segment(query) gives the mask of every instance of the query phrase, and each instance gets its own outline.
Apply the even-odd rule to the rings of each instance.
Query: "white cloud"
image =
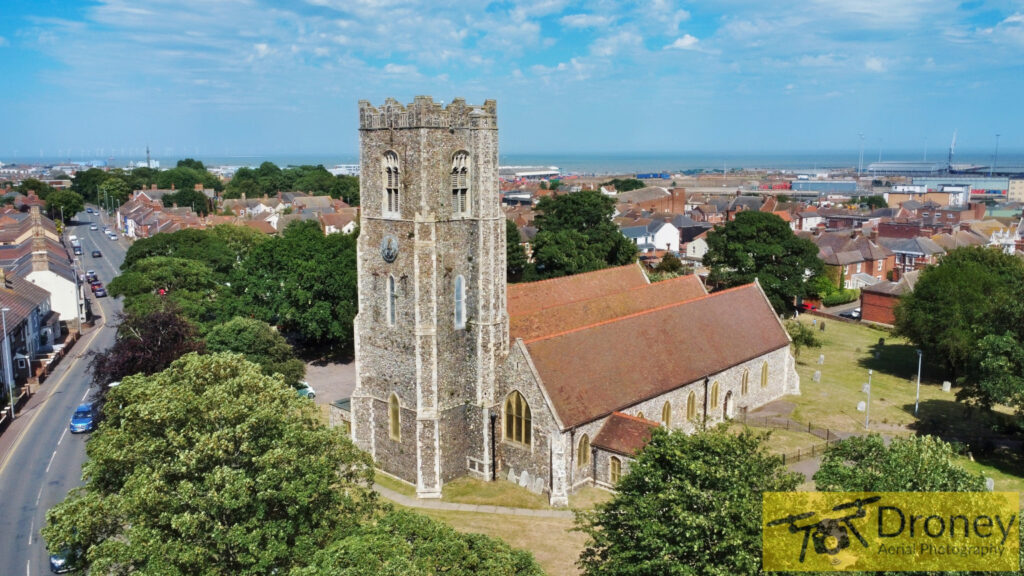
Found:
[[[1024,13],[1017,12],[1006,18],[1000,22],[994,27],[982,31],[983,33],[992,37],[997,41],[1007,41],[1020,44],[1024,44]]]
[[[259,43],[254,45],[255,55],[259,58],[264,58],[271,53],[271,49],[267,43]]]
[[[698,50],[699,39],[689,34],[685,34],[684,36],[678,38],[670,44],[664,47],[665,50]]]
[[[834,54],[830,53],[826,54],[819,54],[814,56],[808,55],[802,56],[797,62],[800,66],[807,67],[833,67],[839,64],[836,59]]]
[[[625,31],[611,36],[599,38],[592,43],[590,51],[592,55],[605,58],[615,56],[621,53],[635,50],[642,47],[643,38],[635,33]]]
[[[614,22],[613,18],[608,16],[593,14],[573,14],[564,16],[560,19],[560,23],[564,26],[571,28],[581,29],[592,28],[604,28]]]
[[[389,74],[404,75],[415,75],[419,73],[416,67],[412,65],[404,65],[389,63],[384,66],[384,72]]]
[[[865,69],[871,72],[885,72],[887,68],[885,61],[877,57],[872,56],[865,59],[864,64]]]

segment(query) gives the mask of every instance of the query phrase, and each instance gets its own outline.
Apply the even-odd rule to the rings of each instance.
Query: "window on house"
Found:
[[[880,260],[878,261],[877,262],[877,271],[882,271],[883,267],[883,262],[884,261]]]
[[[455,318],[454,318],[456,330],[465,328],[466,322],[465,297],[465,282],[463,276],[460,275],[455,278],[454,292]]]
[[[470,211],[469,209],[468,186],[468,153],[461,151],[454,155],[451,176],[452,206],[454,215],[468,215]]]
[[[749,391],[749,370],[745,368],[742,375],[741,386],[741,395],[746,396]]]
[[[764,389],[768,387],[768,375],[769,369],[768,362],[766,361],[762,363],[761,378],[761,388]]]
[[[586,468],[590,462],[590,441],[588,435],[584,434],[580,439],[578,445],[578,449],[577,464],[580,469]]]
[[[617,484],[620,478],[621,474],[621,461],[618,457],[612,456],[609,461],[609,480],[611,484]]]
[[[719,382],[715,381],[711,386],[710,395],[710,400],[709,409],[716,409],[719,399]]]
[[[859,273],[863,272],[862,271],[862,263],[858,263],[857,266],[856,272]]]
[[[394,392],[389,399],[389,435],[392,440],[401,441],[400,404],[397,396]]]
[[[670,402],[666,401],[663,406],[662,413],[662,425],[667,429],[671,426],[671,407]]]
[[[686,409],[687,419],[692,421],[696,419],[696,400],[694,392],[691,391],[688,396]]]
[[[397,295],[394,276],[389,276],[387,286],[387,309],[388,321],[390,326],[395,326],[397,318]]]
[[[644,413],[641,411],[642,412],[638,412],[637,417],[641,419],[645,419]]]
[[[396,217],[399,215],[400,201],[400,175],[398,157],[396,153],[392,151],[388,151],[384,156],[384,173],[385,195],[383,209],[384,216]]]
[[[508,395],[505,405],[505,440],[528,445],[531,443],[531,412],[525,398],[517,391],[514,391]]]

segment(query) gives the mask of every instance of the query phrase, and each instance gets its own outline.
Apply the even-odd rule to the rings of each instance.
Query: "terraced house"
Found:
[[[415,485],[420,498],[439,498],[444,482],[469,474],[486,480],[513,481],[548,496],[553,505],[565,505],[572,490],[587,484],[612,487],[655,426],[692,431],[800,390],[787,335],[757,283],[709,295],[695,276],[651,284],[637,264],[529,284],[505,284],[505,218],[499,203],[497,113],[494,100],[475,107],[457,99],[446,107],[425,96],[406,106],[390,99],[380,107],[359,103],[362,218],[358,248],[359,310],[355,324],[357,384],[350,402],[354,442],[372,454],[380,468]]]

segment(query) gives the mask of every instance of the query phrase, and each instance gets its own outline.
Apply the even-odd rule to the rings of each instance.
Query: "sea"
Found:
[[[555,166],[564,174],[595,175],[619,175],[662,172],[677,173],[691,170],[730,171],[737,169],[755,170],[814,171],[867,168],[869,164],[878,160],[912,162],[925,161],[921,152],[893,152],[882,155],[869,154],[865,149],[862,165],[859,150],[807,151],[756,153],[713,152],[589,153],[554,152],[550,153],[509,153],[500,155],[499,164],[503,166]],[[314,153],[310,154],[195,155],[186,156],[202,161],[206,166],[255,167],[268,160],[280,167],[311,165],[333,166],[359,164],[357,153]],[[63,157],[4,157],[0,154],[0,162],[7,164],[24,164],[48,166],[73,163],[121,167],[145,162],[145,157],[99,157],[95,156]],[[958,150],[953,160],[954,164],[989,167],[993,160],[992,150]],[[1024,150],[1000,150],[996,166],[1004,169],[1013,168],[1024,172]],[[162,168],[173,167],[181,157],[154,156]],[[934,162],[945,162],[946,155],[929,154],[927,160]]]

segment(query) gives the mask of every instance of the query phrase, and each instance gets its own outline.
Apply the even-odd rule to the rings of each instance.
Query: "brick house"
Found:
[[[895,323],[894,310],[903,294],[911,292],[917,280],[920,271],[915,271],[905,273],[898,282],[884,281],[870,286],[866,286],[861,289],[861,321],[870,322],[890,326]]]

